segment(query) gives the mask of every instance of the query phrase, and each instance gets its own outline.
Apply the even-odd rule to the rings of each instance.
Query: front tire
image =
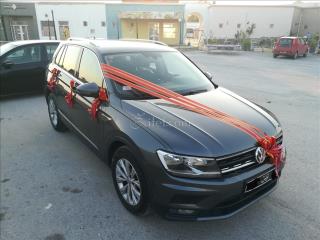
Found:
[[[48,110],[50,122],[52,126],[56,131],[63,132],[67,130],[67,128],[61,120],[60,115],[59,115],[53,93],[48,96]]]
[[[141,169],[138,164],[134,156],[130,150],[127,146],[122,146],[114,153],[112,161],[112,175],[114,186],[121,201],[124,207],[132,213],[136,215],[140,215],[145,214],[148,206],[147,195],[147,184]]]
[[[277,54],[273,54],[273,57],[276,58],[279,56]]]

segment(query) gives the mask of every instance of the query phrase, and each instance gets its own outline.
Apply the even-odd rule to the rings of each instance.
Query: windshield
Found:
[[[16,47],[14,44],[10,43],[6,43],[6,44],[0,46],[0,56],[4,55],[5,53]]]
[[[291,47],[292,39],[285,38],[281,38],[279,43],[281,47]]]
[[[153,83],[184,95],[188,95],[211,90],[213,85],[209,79],[193,64],[185,57],[181,53],[173,51],[167,52],[143,52],[123,53],[111,54],[105,55],[105,59],[108,64],[140,77]],[[148,97],[148,95],[146,94],[114,82],[117,90],[120,95],[126,98],[135,98]]]

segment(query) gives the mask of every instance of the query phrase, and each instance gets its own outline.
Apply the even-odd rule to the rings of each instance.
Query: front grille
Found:
[[[225,175],[234,172],[239,172],[252,167],[258,165],[255,159],[255,154],[256,148],[252,148],[252,149],[236,154],[235,154],[221,158],[219,158],[216,160],[222,174]]]
[[[256,147],[255,147],[248,150],[238,153],[216,159],[218,165],[221,171],[222,175],[235,174],[237,174],[250,169],[253,168],[257,167],[259,165],[256,161],[255,155],[256,149]],[[283,135],[282,134],[277,137],[277,144],[282,144],[283,139]],[[261,164],[267,163],[265,162],[270,162],[270,158],[266,157],[265,161]]]

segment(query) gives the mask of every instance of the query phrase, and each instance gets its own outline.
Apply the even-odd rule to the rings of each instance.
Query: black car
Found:
[[[208,118],[202,115],[185,109],[113,81],[104,76],[100,64],[107,64],[135,75],[200,102],[210,107],[218,109],[248,122],[260,128],[266,133],[277,137],[277,143],[282,144],[282,131],[279,122],[272,113],[213,83],[209,73],[204,73],[190,60],[177,50],[158,43],[147,42],[83,40],[63,42],[58,48],[49,67],[48,86],[45,93],[51,124],[56,131],[63,131],[69,128],[73,130],[104,160],[110,165],[115,188],[123,205],[134,214],[143,214],[150,205],[166,218],[185,220],[203,220],[223,218],[230,216],[270,193],[277,185],[279,179],[275,172],[275,168],[268,157],[262,156],[256,141],[243,132],[228,125]],[[99,93],[99,88],[106,91],[107,98],[98,109],[96,119],[89,113]],[[55,85],[51,84],[54,75]],[[71,104],[69,97],[73,95]]]
[[[16,95],[21,94],[28,93],[43,92],[46,73],[48,63],[50,63],[54,53],[60,42],[57,41],[27,40],[29,41],[18,41],[5,44],[0,47],[0,96]]]

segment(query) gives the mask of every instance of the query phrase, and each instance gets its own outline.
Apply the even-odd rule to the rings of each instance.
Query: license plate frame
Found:
[[[261,187],[269,182],[273,180],[274,170],[273,168],[272,170],[271,170],[260,175],[247,182],[246,181],[245,188],[245,193],[247,193],[255,190]]]

